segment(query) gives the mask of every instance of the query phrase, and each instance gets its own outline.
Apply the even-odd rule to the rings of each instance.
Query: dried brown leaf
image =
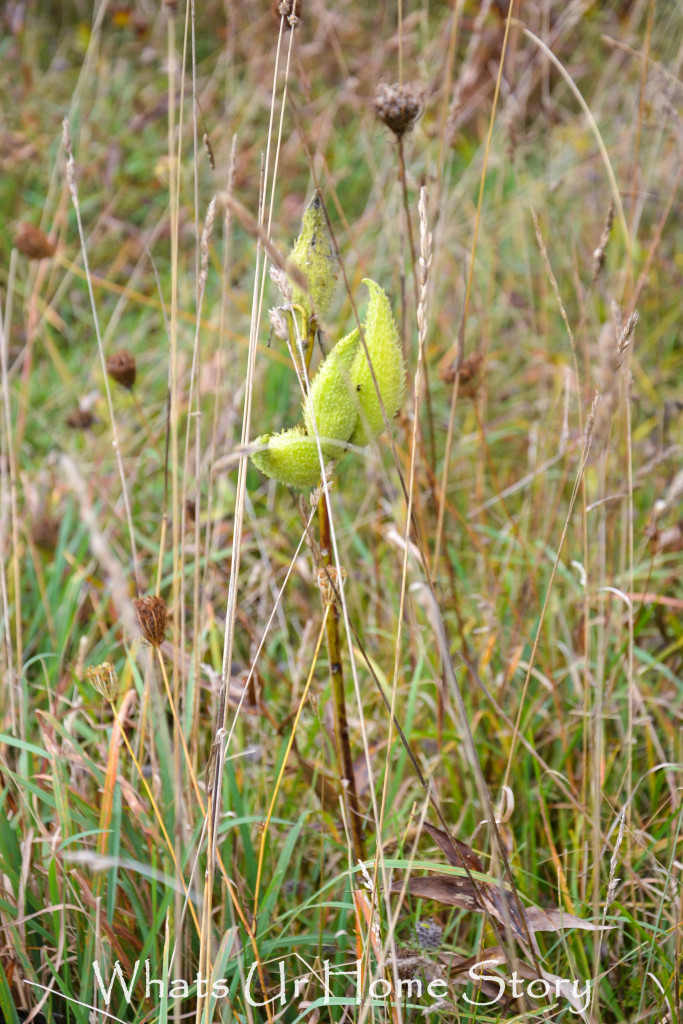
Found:
[[[469,846],[454,838],[453,839],[444,831],[424,822],[422,827],[434,840],[445,855],[451,865],[458,867],[465,867],[484,874],[485,870],[482,862],[478,856]]]

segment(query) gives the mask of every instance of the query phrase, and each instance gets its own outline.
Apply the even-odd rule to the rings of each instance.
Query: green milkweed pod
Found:
[[[251,458],[255,465],[267,476],[273,478],[286,485],[298,488],[315,487],[320,480],[321,470],[318,446],[315,437],[307,435],[303,425],[299,425],[276,434],[264,434],[257,438],[254,443],[263,447],[261,451],[253,451]]]
[[[405,388],[406,370],[398,331],[388,298],[380,286],[370,279],[363,279],[371,294],[364,325],[364,336],[387,417],[390,421],[399,409]],[[350,438],[351,443],[361,446],[368,444],[384,430],[384,419],[365,351],[360,343],[350,372],[359,408],[357,424]]]
[[[304,212],[301,231],[288,258],[306,275],[308,282],[309,296],[296,286],[293,287],[293,302],[304,309],[308,319],[314,314],[322,317],[329,309],[332,301],[339,272],[339,265],[320,195],[316,192]]]
[[[328,457],[338,457],[343,453],[338,445],[331,444],[325,439],[333,439],[340,442],[348,441],[356,426],[358,409],[350,373],[359,343],[359,329],[355,329],[337,343],[325,360],[315,376],[303,406],[304,423],[308,434],[312,436],[319,435],[323,452]]]

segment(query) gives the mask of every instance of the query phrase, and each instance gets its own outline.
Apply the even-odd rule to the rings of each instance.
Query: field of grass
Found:
[[[9,0],[0,12],[0,566],[0,1014],[6,1022],[327,1021],[683,1021],[683,568],[682,121],[683,12],[674,0],[484,0],[297,0],[293,28],[270,0],[161,2],[150,0]],[[322,484],[297,489],[262,475],[251,459],[255,440],[301,421],[303,358],[313,376],[337,341],[365,320],[369,277],[389,296],[408,373],[398,413],[369,445],[351,444]],[[329,309],[316,323],[295,316],[268,271],[285,266],[308,203],[318,189],[342,271]],[[276,322],[303,324],[304,339],[271,330],[271,308]],[[415,123],[391,126],[391,104]]]

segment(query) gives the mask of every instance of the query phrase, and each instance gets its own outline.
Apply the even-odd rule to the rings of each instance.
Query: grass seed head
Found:
[[[155,647],[160,647],[165,638],[168,620],[168,610],[163,598],[156,596],[147,596],[133,600],[138,621],[142,634],[149,644]]]
[[[373,100],[373,107],[378,118],[399,138],[412,129],[423,112],[424,104],[420,90],[412,84],[393,84],[381,83]]]
[[[86,668],[85,672],[85,676],[87,680],[106,700],[111,702],[116,699],[120,689],[119,681],[114,666],[108,662],[104,662],[99,665]]]
[[[134,355],[129,351],[125,349],[121,349],[108,357],[106,365],[109,376],[124,387],[131,390],[134,385],[136,378],[136,361]]]

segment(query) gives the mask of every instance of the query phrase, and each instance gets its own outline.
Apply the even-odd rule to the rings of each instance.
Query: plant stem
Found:
[[[346,813],[350,826],[355,860],[365,860],[365,852],[361,817],[349,740],[339,626],[339,609],[336,599],[330,608],[326,623],[326,636],[334,703],[335,731],[338,765],[342,779],[342,791]],[[326,495],[322,493],[318,507],[320,552],[323,565],[326,569],[332,565],[329,511]],[[328,580],[335,591],[334,581],[328,572]]]

